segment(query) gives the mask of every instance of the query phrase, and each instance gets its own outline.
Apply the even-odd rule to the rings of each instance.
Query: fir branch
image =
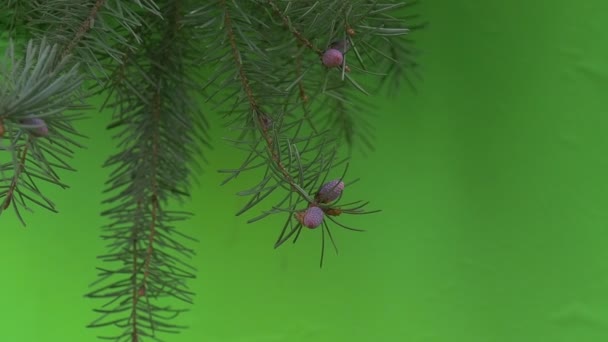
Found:
[[[157,334],[161,332],[177,332],[184,327],[168,323],[183,311],[157,304],[170,297],[191,304],[193,292],[188,290],[186,280],[195,277],[192,267],[180,257],[192,257],[193,251],[176,238],[193,239],[177,230],[170,223],[185,220],[190,213],[172,212],[166,209],[170,201],[189,196],[187,189],[193,166],[197,165],[193,158],[201,155],[201,147],[209,144],[206,137],[207,123],[192,99],[197,88],[197,66],[194,61],[201,53],[201,47],[190,43],[193,29],[201,23],[186,17],[188,6],[180,1],[159,1],[162,18],[150,13],[146,18],[148,25],[142,33],[149,37],[136,51],[130,51],[112,74],[109,86],[114,90],[103,105],[115,109],[114,121],[109,127],[120,132],[114,136],[118,141],[119,152],[108,159],[105,166],[114,168],[107,183],[110,196],[103,202],[113,205],[102,213],[113,222],[105,227],[103,238],[112,241],[108,246],[112,253],[102,257],[103,261],[120,263],[115,269],[104,269],[95,285],[105,282],[86,296],[93,298],[104,298],[108,300],[100,318],[88,326],[95,327],[116,326],[122,330],[121,334],[107,337],[119,341],[127,337],[131,341],[142,341],[146,336],[158,340]]]
[[[73,61],[78,62],[83,66],[85,74],[91,79],[95,80],[98,86],[102,86],[107,80],[106,70],[110,69],[120,62],[126,51],[135,51],[141,39],[137,32],[141,26],[147,25],[143,17],[148,14],[160,16],[154,1],[139,2],[136,4],[119,0],[92,0],[87,3],[77,2],[69,0],[52,0],[38,1],[30,13],[31,19],[28,23],[28,29],[36,37],[40,39],[44,38],[63,47],[62,56],[72,55]]]
[[[348,83],[343,81],[344,68],[340,74],[326,68],[318,61],[318,54],[306,54],[309,49],[300,41],[288,30],[280,31],[285,22],[267,22],[254,25],[256,19],[265,16],[266,8],[247,3],[236,3],[223,0],[217,3],[222,10],[215,14],[212,4],[202,7],[196,14],[222,18],[223,40],[215,38],[211,23],[201,30],[200,37],[208,42],[207,50],[211,52],[202,62],[214,70],[204,89],[210,91],[208,99],[217,103],[217,109],[225,105],[224,117],[231,119],[229,126],[240,135],[229,140],[235,147],[250,152],[239,168],[219,170],[230,175],[223,183],[236,178],[241,172],[257,170],[261,173],[260,182],[237,194],[251,198],[236,214],[243,214],[263,201],[272,199],[275,204],[247,222],[255,222],[273,214],[290,213],[275,245],[276,248],[295,235],[299,236],[306,208],[319,207],[330,216],[343,213],[339,208],[320,203],[311,195],[321,186],[320,182],[336,168],[344,164],[348,159],[339,159],[339,142],[340,132],[330,125],[327,130],[318,131],[314,118],[318,121],[328,113],[332,119],[337,117],[320,100],[331,97],[325,93],[340,89],[349,89],[353,84],[361,87],[350,77]],[[297,31],[304,37],[316,37],[323,35],[336,36],[336,27],[343,27],[348,31],[348,24],[332,22],[329,29],[325,26],[306,25],[301,19],[312,20],[318,17],[328,18],[335,15],[335,8],[319,6],[318,13],[313,3],[293,2],[282,12],[285,16],[296,15],[299,19]],[[338,7],[339,12],[347,12],[350,7],[340,2],[330,2]],[[270,36],[261,34],[260,30],[272,30],[273,26],[280,33]],[[304,33],[298,27],[311,27],[308,33]],[[314,89],[313,94],[309,94],[307,89]],[[314,40],[307,38],[312,45]]]
[[[283,164],[275,148],[272,135],[270,136],[266,121],[266,114],[260,110],[259,106],[254,96],[242,63],[236,41],[231,19],[230,13],[225,0],[221,0],[221,4],[224,8],[224,22],[225,26],[232,50],[233,57],[236,65],[243,89],[248,99],[251,112],[254,116],[258,123],[258,129],[263,138],[266,143],[266,149],[272,160],[281,174],[291,187],[292,190],[298,192],[304,198],[310,197],[294,180]]]
[[[11,153],[11,161],[0,164],[0,214],[12,205],[18,218],[25,225],[20,209],[31,211],[30,202],[48,210],[56,212],[55,205],[42,193],[36,184],[39,180],[65,188],[55,169],[73,170],[65,160],[73,155],[72,146],[81,147],[70,135],[79,135],[70,123],[80,115],[67,115],[67,112],[87,108],[76,103],[81,97],[79,90],[82,80],[76,65],[68,69],[68,58],[57,58],[59,49],[57,45],[50,45],[44,40],[37,44],[30,40],[22,60],[17,58],[13,43],[9,43],[4,62],[0,67],[0,120],[2,127],[1,144],[9,143],[5,146],[0,146],[0,150]]]
[[[91,40],[86,41],[86,49],[77,49],[78,45],[92,32],[95,20],[103,5],[112,0],[97,0],[91,7],[62,0],[53,0],[42,3],[36,2],[35,6],[27,7],[29,13],[23,14],[18,11],[18,7],[30,5],[19,1],[10,1],[5,7],[15,13],[12,20],[24,21],[27,14],[27,33],[40,38],[41,52],[46,52],[38,56],[39,64],[32,70],[28,59],[23,72],[33,71],[32,77],[49,77],[37,82],[33,80],[23,83],[24,76],[13,82],[22,82],[19,86],[24,87],[16,103],[30,108],[14,108],[9,105],[0,114],[3,131],[10,130],[9,135],[13,135],[17,138],[7,150],[15,150],[24,134],[18,133],[28,127],[22,125],[22,120],[42,120],[46,112],[53,113],[55,118],[65,110],[60,107],[52,107],[53,101],[41,104],[47,97],[58,96],[50,89],[46,93],[39,87],[45,83],[55,86],[68,88],[61,92],[65,99],[82,101],[85,96],[79,89],[85,74],[76,75],[81,61],[89,66],[89,75],[93,76],[104,68],[99,62]],[[21,163],[19,158],[13,158],[13,175],[6,191],[2,192],[6,197],[0,211],[7,209],[10,204],[15,202],[15,193],[19,194],[21,200],[18,204],[29,210],[24,201],[29,200],[55,212],[54,205],[44,197],[45,204],[34,197],[43,198],[35,184],[23,184],[33,192],[33,197],[19,191],[20,178],[24,175],[31,178],[25,165],[29,159],[24,157]],[[40,153],[34,157],[43,163],[39,166],[45,169],[40,177],[60,185],[57,175],[52,172],[45,156]],[[79,135],[71,126],[69,122],[73,117],[65,116],[62,120],[53,119],[63,128],[67,129],[73,134]],[[46,117],[43,122],[44,128],[50,130],[56,136],[66,140],[68,138],[52,127],[52,123]],[[100,38],[99,32],[114,32],[102,21],[101,29],[94,32]],[[55,45],[50,52],[42,49],[48,40]],[[5,71],[7,85],[11,83],[7,75],[15,75],[19,70]],[[129,13],[118,5],[118,10],[121,15]],[[25,54],[32,55],[32,41]],[[25,224],[16,205],[15,210],[22,223]],[[94,41],[106,47],[103,38]],[[0,95],[10,95],[13,89],[9,89]],[[24,150],[36,142],[28,141]],[[57,160],[67,168],[72,169],[62,160]],[[69,58],[75,51],[78,58]],[[82,54],[82,50],[89,50],[90,54]],[[14,61],[9,67],[18,68]],[[61,84],[67,81],[73,81],[73,84]],[[29,131],[43,128],[30,127]],[[48,148],[45,154],[53,154]],[[0,171],[4,171],[8,166],[4,166]]]

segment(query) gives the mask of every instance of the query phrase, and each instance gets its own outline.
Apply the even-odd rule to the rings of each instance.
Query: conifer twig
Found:
[[[3,204],[1,209],[5,210],[8,208],[14,195],[14,192],[17,186],[19,178],[25,167],[26,158],[28,149],[30,142],[31,137],[28,137],[28,139],[19,158],[19,164],[17,165],[17,169],[14,174]]]
[[[313,45],[311,41],[307,38],[291,24],[290,19],[281,12],[278,7],[273,0],[267,0],[267,3],[271,6],[273,10],[281,19],[285,27],[293,34],[295,38],[311,50],[315,52],[317,55],[321,56],[323,55],[323,51],[317,47]]]
[[[72,52],[72,51],[82,39],[85,35],[93,26],[94,21],[97,14],[100,9],[104,4],[106,0],[97,0],[91,9],[90,14],[83,21],[80,26],[77,30],[75,35],[70,42],[64,49],[61,54],[62,59]]]
[[[225,0],[222,0],[221,2],[225,10],[224,22],[230,42],[231,48],[243,89],[245,92],[248,99],[250,108],[258,122],[260,128],[259,130],[266,143],[266,150],[271,155],[271,159],[275,164],[284,178],[290,185],[292,190],[296,191],[305,198],[309,196],[298,186],[293,178],[282,163],[278,154],[274,147],[272,137],[268,134],[268,130],[264,129],[265,125],[263,117],[260,114],[261,111],[250,87],[248,79],[239,56],[239,52],[232,24],[229,10]]]

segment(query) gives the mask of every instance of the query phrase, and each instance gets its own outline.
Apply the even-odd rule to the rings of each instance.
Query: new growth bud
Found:
[[[273,122],[271,118],[266,114],[263,114],[263,112],[260,116],[260,120],[263,130],[266,131],[270,130],[272,127]]]
[[[323,203],[328,203],[333,201],[340,197],[345,186],[344,182],[338,179],[325,183],[321,188],[317,194],[316,198],[318,202]]]
[[[330,68],[333,67],[337,67],[341,65],[342,65],[344,58],[343,53],[337,49],[331,48],[327,50],[326,50],[323,55],[322,57],[322,61],[325,66]]]
[[[21,123],[29,126],[31,127],[27,127],[27,128],[32,135],[36,137],[44,137],[48,136],[49,131],[45,121],[43,119],[37,118],[27,118],[22,120],[21,119]]]

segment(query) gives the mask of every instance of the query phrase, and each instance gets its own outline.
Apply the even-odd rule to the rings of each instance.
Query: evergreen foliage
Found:
[[[174,323],[174,318],[187,309],[175,303],[192,304],[193,294],[186,283],[196,275],[188,260],[193,255],[192,238],[181,233],[178,224],[192,214],[174,209],[175,204],[188,199],[191,181],[202,168],[197,162],[211,146],[208,132],[210,122],[227,125],[233,135],[225,140],[248,155],[238,167],[220,169],[228,183],[244,172],[258,172],[260,180],[238,194],[249,198],[236,215],[253,212],[247,222],[253,223],[272,215],[284,215],[275,248],[290,240],[296,242],[303,229],[321,228],[321,267],[327,238],[338,252],[330,229],[362,230],[340,223],[340,214],[368,214],[367,201],[341,201],[354,181],[345,181],[352,146],[369,151],[373,148],[373,121],[377,114],[365,99],[384,89],[392,94],[415,75],[415,60],[409,33],[421,27],[406,2],[361,0],[132,0],[6,0],[0,3],[0,34],[10,42],[0,66],[0,215],[11,208],[25,226],[21,212],[36,206],[55,212],[55,204],[40,191],[37,181],[67,187],[59,178],[56,169],[75,171],[68,161],[83,139],[73,122],[84,115],[88,97],[102,93],[106,98],[103,107],[113,109],[113,119],[108,128],[113,133],[117,151],[104,163],[109,172],[103,215],[109,220],[100,237],[108,242],[108,252],[100,257],[99,275],[87,297],[105,300],[90,327],[104,327],[102,338],[117,341],[161,341],[162,333],[179,331],[185,327]],[[202,97],[208,105],[203,113],[197,101]],[[327,184],[340,184],[340,190],[329,189]],[[330,48],[332,56],[323,56]]]

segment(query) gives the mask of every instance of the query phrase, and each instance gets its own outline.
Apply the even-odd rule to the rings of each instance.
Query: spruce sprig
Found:
[[[199,38],[207,43],[208,53],[201,63],[214,70],[204,88],[207,92],[209,101],[223,110],[224,115],[236,136],[226,139],[235,146],[249,152],[240,168],[219,170],[229,175],[225,182],[232,180],[243,172],[258,170],[261,181],[238,194],[251,197],[236,215],[241,215],[264,201],[273,201],[273,205],[247,222],[256,222],[272,214],[290,213],[274,247],[278,247],[302,227],[297,214],[305,208],[315,204],[314,195],[323,180],[336,168],[344,165],[349,159],[340,155],[340,145],[344,138],[351,145],[359,138],[371,147],[369,122],[362,122],[358,116],[366,104],[353,95],[352,90],[366,92],[352,76],[345,76],[346,66],[332,70],[325,69],[319,61],[325,48],[338,38],[353,33],[348,19],[351,14],[354,23],[358,23],[362,13],[371,10],[367,4],[351,4],[339,1],[328,2],[328,6],[316,6],[311,2],[289,2],[284,9],[276,1],[270,1],[240,2],[219,1],[200,8],[196,15],[222,18],[209,23],[201,30]],[[361,206],[355,210],[324,206],[325,211],[334,214],[364,212]],[[314,25],[314,19],[309,24],[300,26],[308,17],[331,21],[328,37],[327,25]],[[217,27],[224,33],[220,40],[216,35]],[[262,29],[278,33],[271,35],[264,35]],[[259,18],[271,18],[262,23]],[[378,30],[384,34],[391,29]],[[406,30],[393,29],[400,34]]]
[[[44,196],[34,180],[41,179],[65,188],[54,168],[73,170],[68,160],[73,154],[72,148],[80,145],[72,137],[83,137],[71,124],[79,116],[71,111],[87,108],[84,104],[93,93],[84,90],[83,86],[88,79],[96,79],[99,85],[104,84],[103,78],[109,65],[101,62],[108,56],[119,56],[112,51],[119,51],[111,42],[119,42],[118,46],[125,47],[126,37],[134,37],[139,39],[134,30],[143,24],[138,13],[157,13],[154,2],[146,1],[138,6],[128,5],[116,0],[97,0],[87,3],[64,0],[35,1],[11,0],[0,4],[0,26],[11,40],[9,44],[0,77],[0,138],[11,143],[1,148],[10,153],[10,160],[1,159],[0,174],[2,182],[0,213],[12,204],[18,218],[26,225],[19,209],[31,210],[30,202],[54,212],[56,208],[52,200]],[[45,128],[49,130],[49,136],[42,139],[33,139],[32,131]],[[43,120],[42,127],[32,127],[27,125],[27,120]],[[126,48],[135,49],[135,44],[126,44]],[[27,46],[21,51],[24,41]]]
[[[73,147],[82,147],[74,138],[81,135],[72,127],[72,121],[79,117],[78,111],[88,107],[78,102],[82,98],[79,94],[82,78],[75,65],[68,69],[69,58],[59,56],[59,46],[50,44],[43,40],[38,45],[30,41],[22,58],[18,57],[13,43],[9,42],[5,57],[0,67],[0,150],[9,154],[8,160],[4,158],[0,164],[0,214],[12,207],[20,221],[25,225],[21,210],[32,211],[32,204],[54,212],[58,211],[53,201],[44,195],[37,182],[41,181],[64,188],[68,187],[60,178],[57,169],[74,171],[67,161],[73,154]],[[37,134],[37,130],[48,130],[51,135],[43,134]],[[37,124],[30,122],[34,118],[41,121]]]
[[[127,52],[137,50],[143,39],[138,33],[142,26],[147,26],[151,23],[143,18],[148,14],[161,18],[161,14],[155,1],[136,1],[106,0],[77,1],[65,0],[34,0],[28,15],[28,28],[30,33],[39,39],[43,37],[49,41],[62,46],[61,56],[65,56],[69,54],[74,55],[73,59],[82,65],[89,79],[94,79],[98,85],[103,85],[107,81],[108,75],[107,71],[113,69],[122,59]],[[102,62],[109,58],[113,61],[111,65]]]
[[[105,105],[116,110],[110,129],[118,132],[114,137],[118,142],[119,151],[108,159],[104,166],[113,169],[106,184],[109,196],[104,202],[111,207],[102,213],[112,222],[104,227],[103,239],[108,240],[111,253],[100,258],[110,265],[100,269],[99,279],[94,284],[97,288],[86,296],[108,301],[98,312],[102,315],[89,327],[104,327],[110,324],[120,329],[115,335],[103,337],[121,341],[140,341],[146,336],[160,341],[158,332],[174,333],[186,327],[172,323],[173,319],[186,310],[172,306],[176,300],[191,304],[194,294],[188,289],[187,280],[195,277],[195,270],[187,261],[195,252],[181,240],[197,241],[178,230],[173,223],[187,219],[191,213],[168,210],[171,202],[189,197],[189,181],[203,146],[208,144],[206,133],[207,123],[194,99],[198,84],[196,59],[202,53],[201,48],[191,42],[191,35],[197,21],[184,21],[189,2],[175,1],[158,1],[162,17],[151,13],[144,18],[148,24],[142,32],[147,38],[136,51],[130,51],[113,73],[108,86],[112,90]]]

